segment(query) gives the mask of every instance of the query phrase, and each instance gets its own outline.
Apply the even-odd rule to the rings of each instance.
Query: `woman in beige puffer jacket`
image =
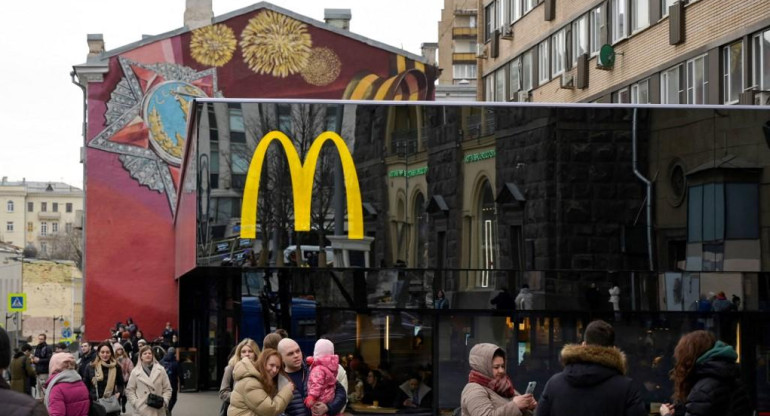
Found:
[[[283,362],[281,356],[276,350],[268,348],[263,350],[256,363],[245,357],[235,364],[233,371],[233,377],[235,385],[230,397],[230,405],[227,412],[227,416],[276,416],[282,414],[293,397],[294,384],[289,381],[283,370]],[[285,378],[288,382],[283,388],[277,389],[279,376]]]
[[[130,376],[128,384],[125,390],[128,400],[132,407],[136,410],[135,414],[143,416],[166,416],[165,408],[171,399],[172,391],[171,385],[167,374],[163,366],[156,361],[150,346],[143,346],[139,352],[139,359]],[[150,393],[162,396],[164,401],[164,406],[158,409],[148,406],[146,402],[147,398]]]
[[[474,346],[471,350],[469,356],[470,371],[468,384],[464,388],[461,395],[461,406],[462,416],[521,416],[531,415],[537,404],[531,394],[521,395],[515,390],[505,368],[505,352],[495,344],[483,343]]]

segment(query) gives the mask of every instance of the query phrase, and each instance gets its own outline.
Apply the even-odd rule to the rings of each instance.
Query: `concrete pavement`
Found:
[[[201,391],[199,392],[179,392],[177,401],[173,410],[173,416],[218,416],[222,402],[219,399],[217,391]],[[130,405],[127,405],[127,410],[126,415],[130,415],[134,414],[133,410]]]

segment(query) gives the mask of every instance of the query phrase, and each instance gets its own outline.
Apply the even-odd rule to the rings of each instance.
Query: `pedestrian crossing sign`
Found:
[[[23,312],[27,310],[27,302],[26,293],[8,293],[8,312]]]

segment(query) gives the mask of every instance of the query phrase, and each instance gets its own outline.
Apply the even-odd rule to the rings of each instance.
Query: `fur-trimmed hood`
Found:
[[[593,345],[568,344],[563,347],[561,354],[561,362],[565,366],[564,373],[567,381],[574,386],[589,386],[598,384],[616,375],[625,375],[627,368],[626,355],[616,347],[608,347]]]

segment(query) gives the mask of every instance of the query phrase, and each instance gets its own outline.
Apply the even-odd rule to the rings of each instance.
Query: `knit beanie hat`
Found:
[[[114,343],[113,346],[113,351],[116,352],[117,352],[118,349],[126,351],[125,350],[121,343]]]
[[[330,340],[326,339],[320,339],[315,343],[314,353],[314,357],[321,357],[335,354],[334,353],[334,345]]]
[[[53,354],[49,362],[49,374],[53,374],[68,368],[75,367],[75,360],[74,356],[70,353],[66,352],[60,352]]]
[[[10,364],[11,356],[11,349],[10,340],[6,331],[2,328],[0,328],[0,369],[5,369],[9,368]]]

